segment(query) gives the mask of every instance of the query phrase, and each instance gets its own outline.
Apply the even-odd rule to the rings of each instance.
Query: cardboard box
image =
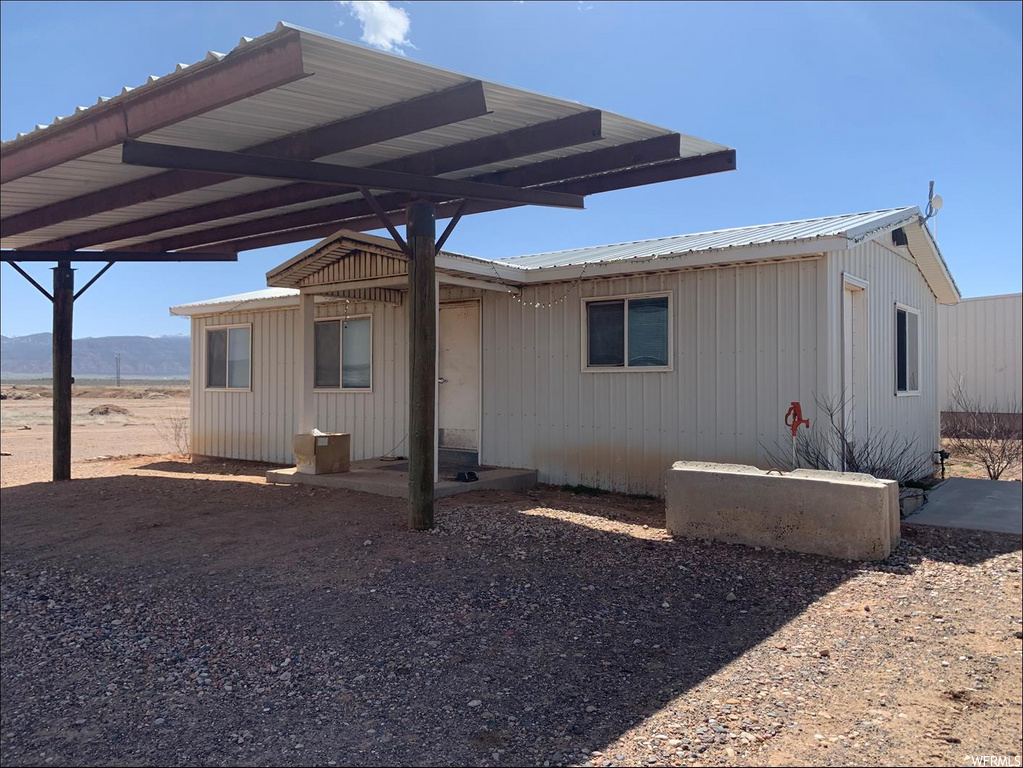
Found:
[[[320,435],[304,434],[294,435],[293,445],[297,471],[306,474],[327,474],[349,472],[351,461],[351,442],[349,433],[329,433]]]

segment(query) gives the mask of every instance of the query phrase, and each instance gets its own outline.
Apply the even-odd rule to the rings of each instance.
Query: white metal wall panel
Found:
[[[942,306],[939,311],[939,334],[940,340],[939,375],[944,387],[943,409],[952,410],[951,396],[957,382],[961,380],[967,394],[993,411],[1004,412],[1013,404],[1017,405],[1023,402],[1021,349],[1023,345],[1023,294],[964,299],[959,305]]]
[[[696,459],[767,464],[765,448],[784,438],[783,415],[792,399],[810,403],[821,384],[818,357],[819,292],[816,288],[822,261],[814,260],[587,281],[579,285],[552,284],[524,288],[521,303],[499,292],[483,294],[483,409],[482,462],[494,465],[537,468],[543,482],[591,485],[631,493],[663,495],[663,473],[675,460]],[[674,370],[667,372],[582,372],[581,298],[664,291],[672,293]],[[532,307],[530,303],[555,301],[565,299],[550,309]]]
[[[296,311],[289,310],[244,312],[192,317],[191,448],[193,454],[283,463],[290,460],[290,445],[292,432],[294,365],[293,342]],[[235,324],[251,324],[251,386],[249,390],[206,390],[205,385],[205,366],[203,340],[207,328]]]
[[[377,303],[371,304],[352,304],[348,305],[348,315],[370,313],[373,319],[372,338],[373,356],[371,393],[318,392],[315,397],[318,429],[329,432],[349,432],[351,436],[353,461],[383,455],[396,450],[401,454],[407,450],[403,443],[406,433],[407,375],[407,308]],[[331,305],[317,305],[316,317],[335,317],[344,315],[344,303]]]
[[[241,312],[192,317],[191,452],[202,455],[287,464],[293,462],[292,441],[295,428],[297,309]],[[348,303],[348,315],[373,315],[373,350],[372,393],[318,392],[315,396],[318,428],[324,431],[349,432],[352,436],[352,459],[358,460],[392,453],[406,454],[408,381],[407,308],[384,303]],[[252,391],[205,390],[204,384],[205,367],[202,342],[206,328],[239,323],[252,323]],[[441,292],[441,301],[479,298],[480,291],[444,286]],[[344,317],[345,303],[317,303],[316,317]]]
[[[929,460],[939,443],[939,401],[944,396],[938,376],[938,302],[916,264],[908,257],[878,240],[870,240],[846,251],[828,254],[828,276],[826,297],[830,318],[826,342],[829,351],[827,361],[831,390],[836,397],[841,395],[841,373],[842,351],[841,325],[843,272],[868,282],[866,299],[869,381],[868,415],[870,432],[894,431],[914,441],[921,460]],[[895,392],[895,303],[900,303],[919,310],[920,356],[920,394],[897,396]]]
[[[285,464],[293,461],[292,445],[295,405],[297,309],[197,316],[192,321],[192,377],[191,430],[192,452],[196,454]],[[348,304],[348,315],[371,314],[373,318],[373,348],[372,393],[319,392],[315,395],[318,428],[324,431],[343,431],[352,433],[352,453],[355,460],[384,454],[397,446],[405,435],[404,404],[407,398],[406,309],[385,304]],[[252,323],[252,385],[249,391],[205,390],[202,337],[208,327],[238,323]],[[344,303],[316,305],[316,317],[344,316]]]
[[[917,437],[922,455],[935,449],[938,430],[937,302],[916,266],[904,256],[874,241],[822,258],[656,274],[524,287],[519,302],[507,293],[444,288],[441,300],[482,296],[483,365],[481,461],[493,465],[536,468],[544,482],[588,485],[631,493],[662,495],[663,472],[675,461],[686,458],[768,465],[767,449],[787,440],[782,418],[791,400],[801,400],[806,415],[816,424],[815,395],[839,392],[842,271],[868,281],[868,329],[870,348],[870,425]],[[193,319],[193,451],[200,454],[290,463],[294,405],[296,310],[221,314]],[[317,393],[318,426],[322,430],[351,432],[354,459],[405,451],[407,392],[407,308],[353,302],[348,312],[373,314],[373,393]],[[582,298],[668,291],[672,295],[673,370],[668,372],[582,372]],[[253,390],[248,393],[203,391],[201,340],[206,326],[241,322],[253,323]],[[894,396],[894,306],[897,301],[920,310],[922,394],[910,397]],[[338,314],[339,305],[317,307],[318,317]],[[531,306],[554,301],[552,308]]]

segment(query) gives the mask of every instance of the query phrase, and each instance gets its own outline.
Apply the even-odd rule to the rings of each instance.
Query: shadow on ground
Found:
[[[264,478],[268,470],[278,469],[287,465],[258,462],[248,462],[235,460],[221,461],[214,459],[209,459],[197,461],[164,459],[140,466],[140,469],[162,472],[190,475],[211,475],[253,477]]]
[[[322,489],[171,477],[127,476],[7,488],[2,493],[3,620],[2,717],[4,765],[38,763],[44,753],[56,764],[389,764],[570,763],[614,740],[794,619],[815,601],[866,567],[907,573],[922,556],[972,563],[1019,548],[1019,537],[911,532],[914,555],[874,566],[667,538],[657,502],[632,503],[615,496],[587,498],[561,492],[472,494],[440,503],[438,532],[406,533],[402,501]]]

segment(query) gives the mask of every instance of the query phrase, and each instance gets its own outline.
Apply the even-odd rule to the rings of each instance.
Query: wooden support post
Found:
[[[439,384],[440,376],[439,350],[440,346],[440,304],[441,284],[439,274],[435,280],[434,316],[435,320],[435,351],[434,355],[436,375],[435,381]],[[439,386],[434,387],[434,415],[433,444],[434,450],[433,477],[434,483],[439,481],[439,394]]]
[[[434,526],[435,429],[437,322],[435,252],[436,240],[435,207],[432,203],[418,201],[408,205],[406,237],[410,252],[409,267],[409,355],[410,370],[409,409],[409,527],[413,530],[428,530]]]
[[[315,400],[314,389],[315,365],[314,351],[315,339],[315,294],[302,292],[299,298],[299,307],[296,346],[297,369],[296,392],[296,434],[309,434],[316,426]]]
[[[52,449],[53,481],[62,481],[71,479],[71,418],[72,396],[72,346],[74,283],[74,272],[69,261],[60,261],[54,269],[53,284],[53,318],[52,357],[53,393],[52,400],[53,418]]]

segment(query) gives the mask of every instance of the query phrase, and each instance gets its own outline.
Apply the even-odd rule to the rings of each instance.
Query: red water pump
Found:
[[[798,427],[805,425],[808,429],[810,426],[810,420],[803,418],[801,410],[801,404],[797,401],[793,401],[790,406],[785,415],[784,420],[785,425],[789,427],[793,438],[797,437]]]
[[[793,401],[791,404],[784,417],[784,424],[790,428],[792,437],[791,455],[792,469],[797,469],[797,433],[800,426],[805,425],[808,429],[810,425],[809,419],[803,418],[799,401]]]

